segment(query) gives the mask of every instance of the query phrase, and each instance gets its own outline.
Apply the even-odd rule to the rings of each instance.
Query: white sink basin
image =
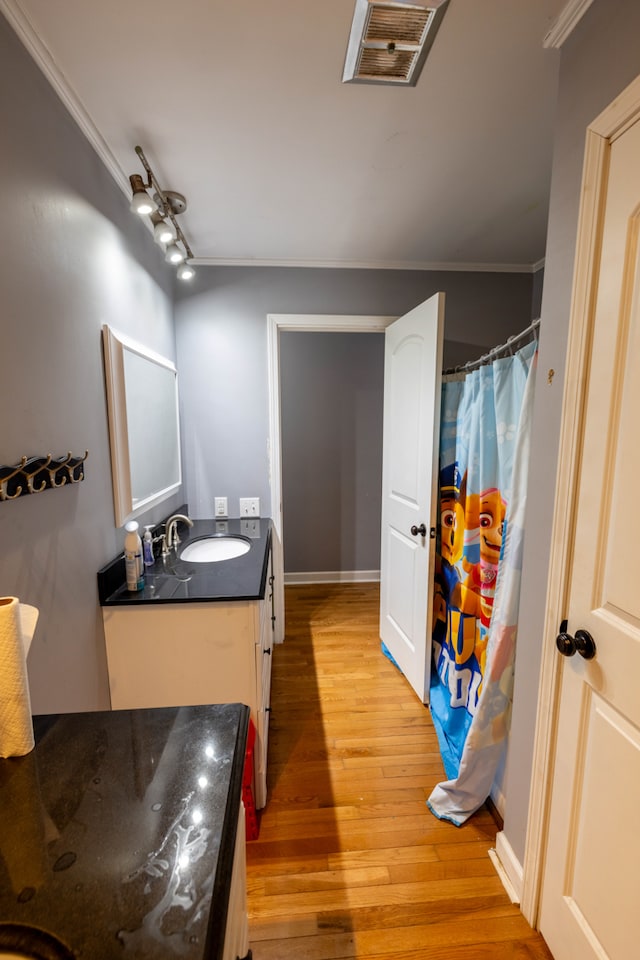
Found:
[[[181,560],[191,562],[201,562],[206,563],[223,561],[244,555],[249,551],[251,544],[244,538],[224,536],[212,536],[198,539],[186,545],[179,555]]]

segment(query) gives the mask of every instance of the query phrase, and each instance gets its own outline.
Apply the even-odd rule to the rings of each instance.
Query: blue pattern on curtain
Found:
[[[436,564],[433,641],[434,660],[431,685],[431,708],[448,781],[438,784],[427,801],[435,816],[460,825],[483,804],[489,794],[504,749],[509,723],[520,588],[524,517],[535,370],[536,342],[532,342],[510,357],[501,358],[468,374],[465,379],[443,383],[440,447],[440,523]]]

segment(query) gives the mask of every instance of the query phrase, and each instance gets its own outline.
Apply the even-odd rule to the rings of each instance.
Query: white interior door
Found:
[[[562,661],[555,763],[539,926],[556,960],[625,960],[639,954],[636,915],[639,890],[640,836],[637,826],[640,779],[640,591],[638,587],[637,545],[640,540],[640,513],[636,502],[640,473],[640,279],[640,121],[612,141],[588,383],[575,528],[569,584],[568,632],[578,640],[578,631],[587,631],[595,641],[596,653],[592,660],[573,654]]]
[[[380,628],[381,638],[422,702],[428,702],[435,543],[431,530],[435,533],[442,355],[445,294],[439,293],[387,327],[385,341]]]

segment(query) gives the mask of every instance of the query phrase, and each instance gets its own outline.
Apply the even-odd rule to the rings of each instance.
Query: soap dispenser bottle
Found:
[[[142,551],[142,542],[138,532],[139,524],[135,521],[129,521],[125,526],[126,535],[125,536],[124,546],[125,566],[127,589],[134,592],[143,589],[144,585],[144,573]]]
[[[143,536],[142,547],[144,566],[152,566],[155,561],[153,550],[153,538],[152,534],[153,524],[145,526],[145,531]]]

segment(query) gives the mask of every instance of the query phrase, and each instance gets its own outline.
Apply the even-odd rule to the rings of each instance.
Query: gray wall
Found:
[[[24,455],[89,451],[84,483],[0,503],[0,592],[39,607],[40,618],[28,660],[32,707],[37,712],[109,708],[102,627],[96,588],[96,571],[122,548],[122,531],[115,530],[101,345],[101,324],[108,323],[173,359],[175,352],[171,300],[170,276],[143,226],[128,212],[128,203],[10,28],[0,15],[0,117],[2,132],[0,182],[2,191],[3,249],[0,259],[0,405],[2,412],[0,463],[13,465]]]
[[[188,501],[194,517],[211,517],[214,496],[228,496],[231,515],[237,515],[239,496],[261,496],[263,514],[269,514],[270,497],[267,442],[268,430],[267,313],[400,316],[437,291],[446,291],[445,365],[453,365],[476,355],[524,328],[530,322],[532,295],[532,274],[349,270],[281,268],[222,267],[198,270],[193,287],[177,290],[176,335],[184,418],[183,434]]]
[[[380,562],[384,334],[285,332],[281,336],[281,420],[284,556],[285,572],[378,571]]]
[[[562,49],[548,238],[546,251],[538,380],[530,477],[521,608],[512,723],[507,770],[508,803],[505,815],[505,835],[521,862],[524,854],[539,671],[542,642],[553,643],[553,637],[542,636],[560,421],[577,225],[586,127],[639,73],[638,38],[640,34],[640,4],[635,0],[596,0]],[[557,372],[551,385],[547,384],[547,373],[552,368]]]

